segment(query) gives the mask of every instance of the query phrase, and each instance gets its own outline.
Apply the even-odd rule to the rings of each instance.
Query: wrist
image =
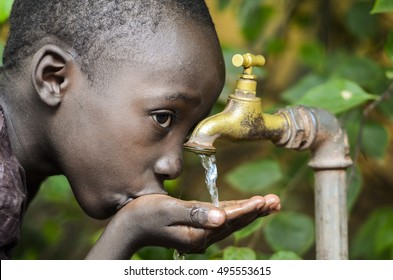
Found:
[[[133,211],[124,211],[120,210],[111,220],[94,246],[86,257],[88,259],[128,259],[138,250],[142,247],[141,239],[138,228],[129,225],[138,224],[129,213]]]

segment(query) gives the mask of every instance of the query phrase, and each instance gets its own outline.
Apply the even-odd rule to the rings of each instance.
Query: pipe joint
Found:
[[[276,145],[298,150],[310,149],[312,153],[312,157],[308,165],[314,169],[344,169],[353,164],[349,156],[349,147],[346,133],[342,130],[338,121],[333,115],[321,109],[315,108],[310,108],[302,106],[280,109],[279,113],[285,116],[288,123],[288,130],[276,144]]]
[[[290,107],[277,111],[284,116],[288,124],[288,129],[283,135],[280,141],[276,142],[276,146],[283,146],[287,148],[298,150],[304,150],[309,148],[314,141],[316,136],[317,126],[316,118],[313,114],[310,109],[303,106],[299,106],[295,107]]]

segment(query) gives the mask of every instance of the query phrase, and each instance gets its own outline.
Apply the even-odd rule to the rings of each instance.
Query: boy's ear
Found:
[[[73,57],[67,52],[55,45],[45,45],[35,53],[32,62],[32,82],[37,93],[41,100],[48,105],[54,107],[60,104],[64,95],[68,88],[70,83],[70,71],[75,61]]]

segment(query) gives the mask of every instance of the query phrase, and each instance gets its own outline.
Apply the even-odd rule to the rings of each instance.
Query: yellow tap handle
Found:
[[[237,54],[233,56],[232,61],[233,65],[237,67],[244,67],[242,76],[240,74],[240,78],[237,82],[237,86],[236,87],[237,91],[247,94],[251,93],[255,95],[256,93],[256,88],[257,84],[256,80],[256,76],[252,74],[252,67],[255,66],[262,67],[265,63],[265,58],[261,55],[255,55],[248,53],[241,55],[242,54]]]
[[[254,66],[262,67],[265,63],[265,58],[261,55],[255,55],[248,53],[245,54],[241,55],[242,54],[237,54],[233,56],[232,61],[233,65],[237,67],[239,67],[243,66],[244,68],[248,68]]]

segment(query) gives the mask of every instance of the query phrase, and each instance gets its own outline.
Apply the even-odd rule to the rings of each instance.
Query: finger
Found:
[[[212,228],[220,226],[225,222],[226,216],[225,211],[212,205],[208,203],[199,202],[191,201],[185,201],[176,199],[172,199],[171,205],[168,205],[169,209],[171,209],[170,213],[172,221],[172,225],[182,225],[194,227],[199,228]]]
[[[255,196],[251,198],[246,200],[236,201],[233,203],[227,204],[227,205],[224,209],[226,213],[227,217],[227,219],[233,219],[246,214],[251,213],[257,213],[262,214],[265,209],[264,208],[266,204],[266,201],[264,197],[260,196]]]
[[[266,203],[263,210],[268,211],[269,211],[269,214],[275,213],[281,209],[280,199],[277,195],[271,194],[267,195],[266,194],[265,199]]]
[[[227,216],[227,220],[224,227],[224,230],[218,234],[217,233],[210,241],[215,242],[223,238],[224,238],[232,233],[241,229],[245,227],[251,223],[258,218],[264,216],[271,214],[275,212],[279,211],[281,206],[279,197],[273,194],[270,194],[263,197],[259,196],[255,196],[249,199],[237,201],[233,201],[225,204],[228,206],[225,209]]]
[[[217,229],[206,230],[207,237],[207,241],[205,246],[207,246],[225,238],[235,232],[245,227],[250,224],[258,218],[262,217],[280,210],[280,200],[278,196],[269,194],[263,197],[259,196],[255,196],[249,199],[234,201],[227,201],[222,203],[221,205],[227,213],[227,219],[224,225]]]
[[[242,200],[236,200],[224,201],[220,201],[219,203],[221,208],[226,208],[234,205],[238,205],[248,201],[250,199],[244,199]]]
[[[227,214],[227,218],[232,219],[239,216],[243,215],[249,212],[257,212],[261,216],[265,216],[271,214],[280,210],[281,206],[279,197],[273,194],[269,194],[263,197],[259,196],[255,196],[249,199],[234,201],[228,201],[222,202],[221,206],[223,207]]]

